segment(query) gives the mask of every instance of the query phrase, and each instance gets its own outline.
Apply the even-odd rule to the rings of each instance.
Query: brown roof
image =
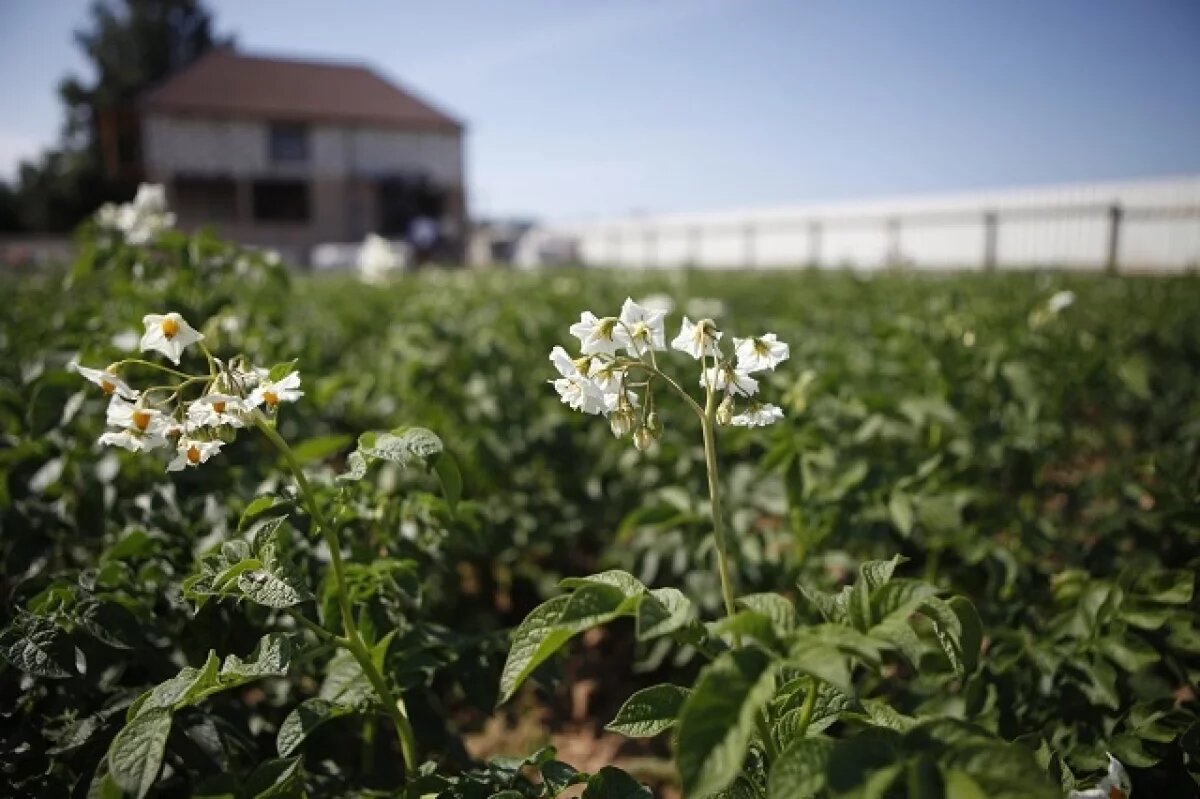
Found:
[[[214,115],[222,117],[336,122],[422,129],[461,130],[462,123],[361,65],[330,62],[292,60],[244,55],[228,47],[215,49],[140,97],[144,110],[173,113]]]

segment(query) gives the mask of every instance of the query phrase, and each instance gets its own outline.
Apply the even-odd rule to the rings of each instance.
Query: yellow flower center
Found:
[[[171,318],[164,318],[160,324],[163,335],[168,339],[173,339],[178,333],[180,329],[180,323]]]
[[[115,385],[109,381],[101,379],[100,386],[103,392],[107,395],[111,395],[115,390]]]
[[[201,454],[200,449],[195,445],[191,445],[188,449],[186,455],[188,461],[194,465],[200,463]]]
[[[279,396],[273,391],[265,391],[263,396],[267,405],[273,408],[279,403]]]
[[[226,401],[214,401],[212,404],[214,411],[218,413],[224,413],[226,408]]]
[[[1109,799],[1127,799],[1127,794],[1122,788],[1115,786],[1110,787],[1108,795]]]
[[[132,414],[132,421],[134,426],[140,431],[144,432],[146,429],[151,419],[151,415],[149,413],[142,411],[134,411]]]

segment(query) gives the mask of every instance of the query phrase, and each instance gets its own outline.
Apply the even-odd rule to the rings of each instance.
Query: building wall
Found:
[[[357,241],[377,229],[379,219],[376,180],[399,175],[422,176],[444,193],[447,204],[446,235],[460,238],[467,225],[461,133],[397,130],[380,128],[315,124],[309,127],[309,158],[299,163],[273,162],[269,150],[269,123],[258,121],[196,118],[150,114],[143,119],[143,148],[146,179],[166,185],[171,201],[179,199],[177,189],[181,180],[212,177],[234,181],[236,201],[229,214],[214,214],[207,210],[189,214],[186,204],[180,209],[179,224],[185,228],[211,225],[223,235],[243,243],[284,248],[303,257],[305,249],[319,243]],[[253,182],[266,179],[295,179],[307,182],[310,200],[309,221],[301,223],[263,222],[254,219],[252,199]]]
[[[327,178],[385,175],[406,172],[424,174],[437,185],[458,186],[463,182],[462,142],[460,133],[398,130],[372,127],[317,124],[310,126],[310,159],[304,164],[275,164],[269,159],[268,142],[269,123],[257,121],[209,119],[148,114],[143,123],[144,156],[147,172],[154,174],[222,175],[235,177],[284,176]]]
[[[538,252],[577,252],[584,264],[648,268],[693,265],[701,267],[780,267],[808,265],[873,269],[899,265],[916,269],[983,269],[990,250],[995,268],[1055,267],[1093,270],[1107,268],[1111,250],[1114,207],[1121,209],[1117,221],[1116,264],[1123,271],[1200,269],[1200,176],[1029,188],[697,214],[669,214],[544,224],[524,240],[519,261],[532,265],[545,260]]]

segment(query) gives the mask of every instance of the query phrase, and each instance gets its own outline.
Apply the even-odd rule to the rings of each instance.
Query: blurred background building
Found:
[[[446,258],[461,258],[467,203],[463,177],[463,123],[368,68],[352,64],[256,57],[225,47],[215,49],[140,97],[135,106],[136,124],[113,124],[102,128],[101,143],[109,173],[163,184],[181,226],[194,229],[208,224],[234,241],[277,248],[295,260],[307,261],[310,249],[323,242],[356,242],[372,232],[391,238],[404,238],[418,218],[436,221]]]

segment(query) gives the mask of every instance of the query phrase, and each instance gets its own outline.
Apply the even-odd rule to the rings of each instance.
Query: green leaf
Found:
[[[281,380],[293,371],[298,359],[292,359],[292,360],[275,364],[269,369],[268,378],[272,383]]]
[[[971,674],[977,668],[983,642],[983,631],[982,622],[975,607],[965,596],[955,596],[948,600],[948,604],[959,620],[961,627],[960,649],[963,660],[963,668],[966,674]]]
[[[773,626],[777,636],[782,639],[786,638],[795,630],[797,623],[797,617],[795,608],[791,601],[779,594],[773,593],[759,593],[746,595],[737,599],[737,604],[766,616]]]
[[[703,671],[694,690],[685,702],[679,718],[677,760],[684,794],[692,799],[702,799],[726,787],[740,773],[750,739],[755,729],[757,715],[774,693],[776,664],[765,652],[756,648],[744,648],[721,656]]]
[[[282,757],[289,757],[296,751],[311,732],[325,722],[352,712],[352,708],[335,704],[321,698],[310,698],[303,702],[288,714],[278,731],[276,743],[278,754]]]
[[[987,793],[966,773],[957,769],[949,769],[944,774],[945,795],[954,799],[991,799]]]
[[[637,607],[636,618],[637,639],[641,641],[649,640],[675,632],[688,626],[696,620],[697,614],[691,601],[680,590],[673,588],[650,589],[643,597]]]
[[[354,440],[353,436],[344,434],[336,434],[310,438],[298,444],[293,447],[293,455],[301,464],[305,464],[322,460],[342,450]]]
[[[549,599],[533,610],[514,632],[511,647],[501,674],[499,704],[507,702],[520,684],[547,658],[571,637],[571,633],[555,627],[559,617],[570,598],[567,594]]]
[[[255,799],[280,799],[304,796],[303,774],[300,757],[295,758],[269,760],[259,765],[247,780],[243,793]]]
[[[171,709],[160,707],[145,711],[121,730],[113,740],[108,753],[109,772],[112,778],[122,790],[140,799],[148,793],[156,780],[161,768],[166,744],[172,724],[172,714]]]
[[[259,567],[241,571],[237,577],[237,586],[245,597],[259,604],[275,608],[288,608],[315,598],[295,568],[279,556],[277,539],[278,531],[274,528],[263,541],[257,542]]]
[[[237,528],[238,532],[242,532],[258,519],[275,509],[287,507],[291,504],[288,501],[272,495],[263,495],[254,499],[243,512]]]
[[[783,751],[772,766],[769,774],[767,795],[768,799],[808,799],[815,796],[824,789],[826,782],[826,768],[834,746],[832,741],[822,738],[805,738],[796,741]]]
[[[613,720],[605,728],[630,737],[652,737],[675,725],[684,702],[691,692],[687,689],[670,684],[662,684],[637,691],[622,706]]]
[[[888,503],[888,511],[892,522],[903,537],[907,538],[911,536],[915,518],[912,498],[906,492],[897,490],[891,496]]]
[[[444,448],[441,439],[431,431],[420,427],[401,428],[385,433],[367,433],[359,438],[359,450],[366,456],[406,466],[426,463],[432,458],[442,453]]]
[[[621,769],[611,766],[605,766],[588,780],[580,799],[654,799],[651,791]]]
[[[365,706],[378,700],[376,694],[353,654],[340,648],[326,666],[326,674],[318,693],[318,697],[335,705],[357,708]]]
[[[875,699],[866,699],[861,702],[868,718],[874,725],[888,728],[898,732],[906,732],[916,726],[918,720],[901,713],[892,708],[887,702]]]
[[[366,476],[368,469],[368,464],[366,459],[362,453],[358,451],[354,451],[347,456],[346,463],[347,470],[337,476],[336,480],[340,482],[352,482],[361,480]]]
[[[26,615],[17,623],[5,629],[0,636],[0,654],[15,667],[31,675],[56,679],[63,679],[75,676],[75,660],[74,647],[66,634],[53,622],[43,617]]]

